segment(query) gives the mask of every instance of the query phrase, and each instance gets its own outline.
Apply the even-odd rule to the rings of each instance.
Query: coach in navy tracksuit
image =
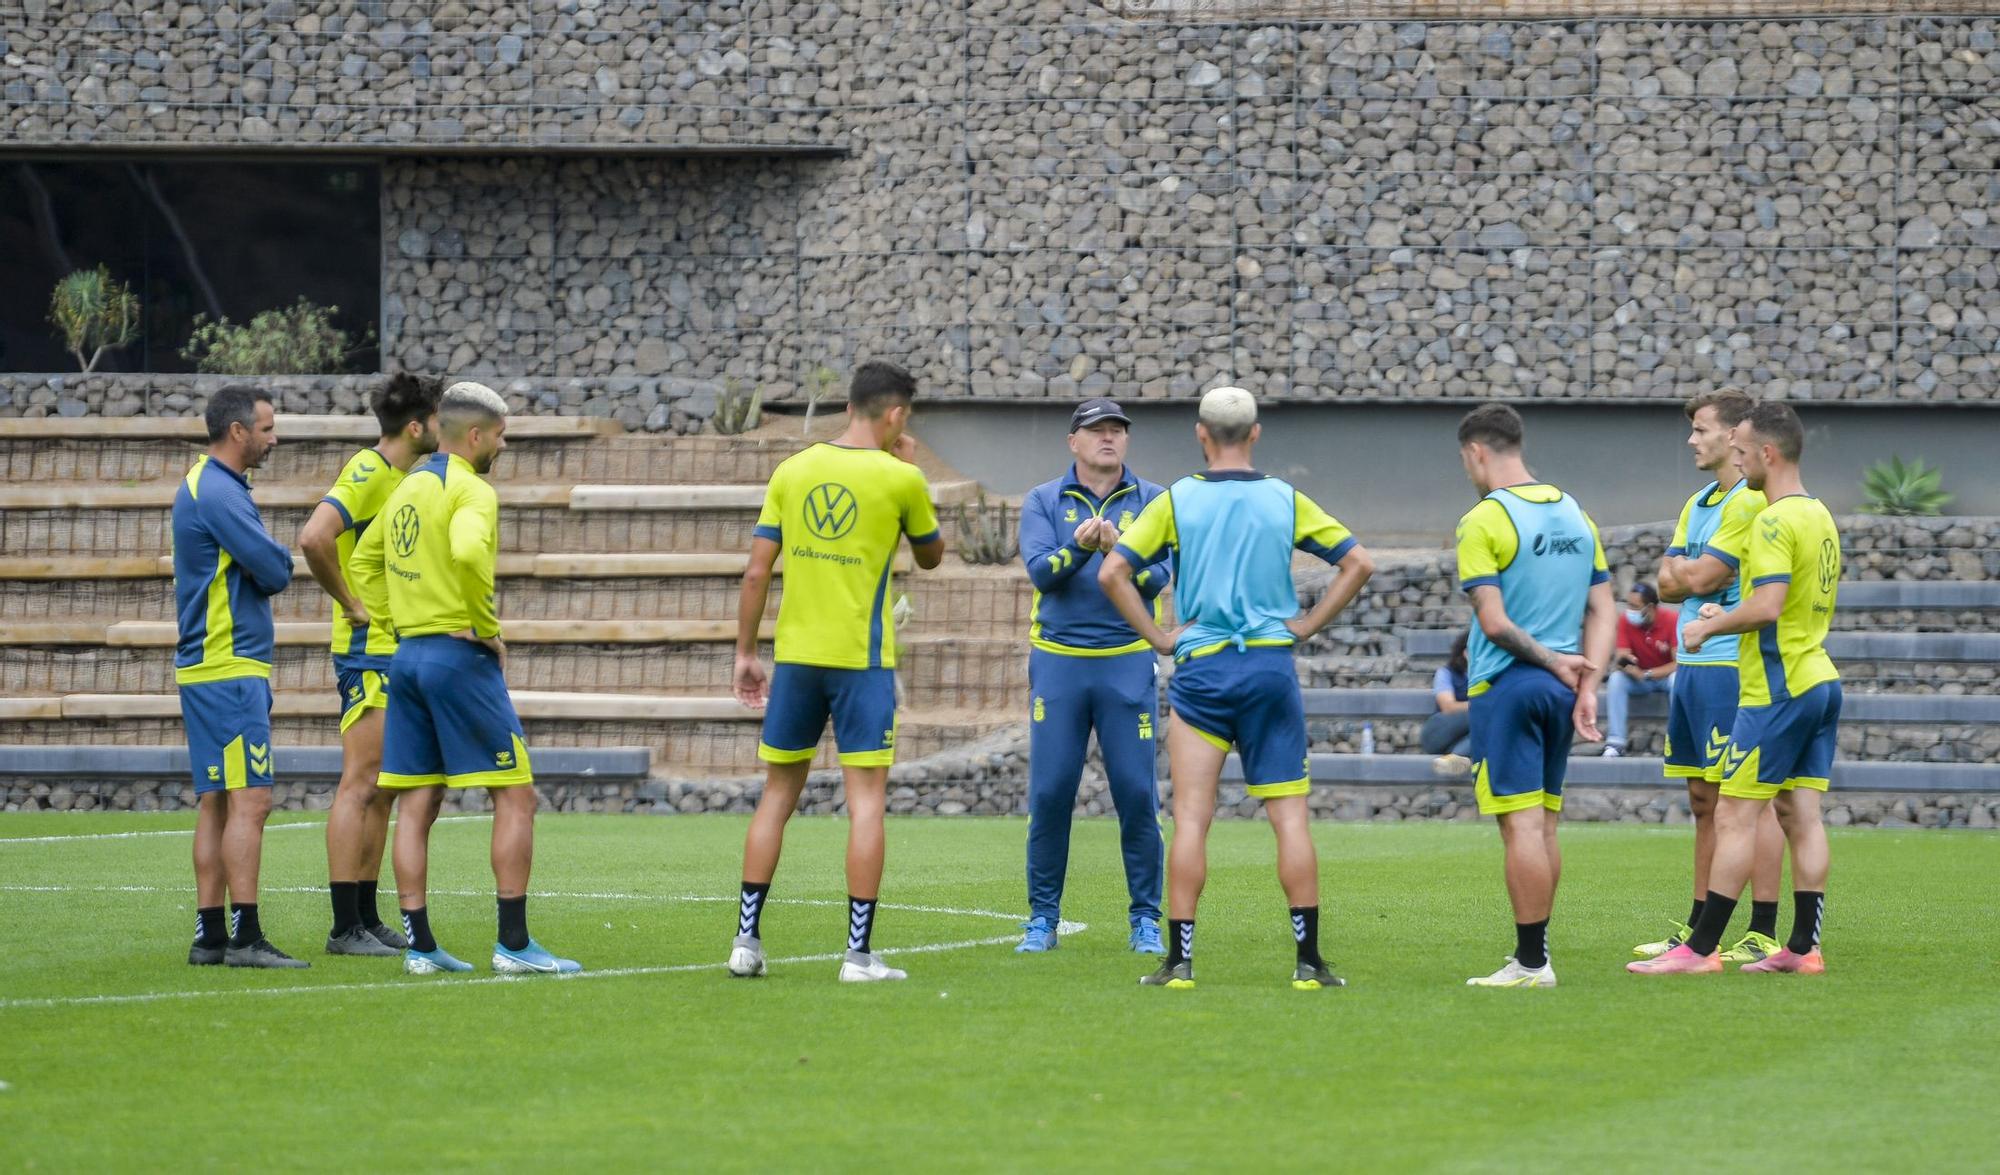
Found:
[[[1158,722],[1155,653],[1118,614],[1097,583],[1098,562],[1147,503],[1165,491],[1134,476],[1124,466],[1130,421],[1115,402],[1097,397],[1079,405],[1072,417],[1068,443],[1075,460],[1067,475],[1032,489],[1023,502],[1018,547],[1035,590],[1030,636],[1031,736],[1027,872],[1031,915],[1018,951],[1037,952],[1055,948],[1069,848],[1071,818],[1092,729],[1097,735],[1119,821],[1130,903],[1131,947],[1143,953],[1163,953],[1159,928],[1163,849],[1158,823],[1154,733]],[[1165,556],[1134,577],[1145,599],[1155,601],[1172,574]]]

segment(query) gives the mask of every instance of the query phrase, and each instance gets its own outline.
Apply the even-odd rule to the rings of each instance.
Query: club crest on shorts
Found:
[[[1037,696],[1033,699],[1032,712],[1032,720],[1036,722],[1040,722],[1044,720],[1045,714],[1045,709],[1043,697]]]
[[[1149,741],[1154,738],[1152,715],[1148,712],[1141,712],[1138,717],[1138,738]]]
[[[851,531],[858,518],[858,503],[846,486],[829,482],[814,487],[806,496],[804,507],[805,520],[809,529],[818,537],[825,540],[839,539]]]

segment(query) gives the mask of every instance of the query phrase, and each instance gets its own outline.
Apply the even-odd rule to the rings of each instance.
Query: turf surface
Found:
[[[1219,824],[1197,940],[1197,990],[1139,989],[1147,963],[1127,953],[1115,824],[1079,821],[1065,917],[1090,924],[1050,956],[1017,957],[1003,944],[951,946],[1012,936],[1023,905],[1020,820],[895,820],[877,948],[946,947],[903,957],[908,983],[842,987],[825,957],[842,946],[841,823],[796,820],[764,925],[771,977],[733,981],[718,968],[732,931],[743,818],[543,816],[530,921],[539,939],[598,972],[597,978],[493,980],[485,965],[494,926],[483,819],[441,824],[435,832],[433,922],[442,944],[481,966],[475,977],[405,978],[392,961],[324,957],[323,842],[317,826],[274,828],[267,836],[263,922],[272,939],[315,963],[308,973],[247,973],[183,965],[193,910],[185,816],[0,814],[0,841],[132,831],[149,836],[0,842],[0,1166],[27,1170],[548,1166],[878,1169],[1203,1169],[1336,1164],[1361,1169],[1633,1168],[1676,1154],[1717,1170],[1809,1162],[1847,1169],[1984,1167],[2000,1072],[1992,895],[2000,843],[1991,833],[1837,831],[1825,977],[1636,978],[1621,972],[1630,947],[1685,911],[1686,829],[1578,825],[1565,830],[1566,879],[1552,933],[1561,987],[1553,991],[1469,991],[1463,977],[1495,968],[1513,944],[1493,830],[1469,825],[1320,825],[1327,951],[1354,986],[1313,994],[1289,989],[1290,940],[1264,825]]]

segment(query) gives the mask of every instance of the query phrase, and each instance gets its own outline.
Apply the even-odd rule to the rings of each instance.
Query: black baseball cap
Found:
[[[1070,434],[1105,420],[1115,420],[1130,426],[1131,422],[1116,402],[1107,398],[1098,397],[1087,400],[1078,406],[1073,413],[1069,428]]]

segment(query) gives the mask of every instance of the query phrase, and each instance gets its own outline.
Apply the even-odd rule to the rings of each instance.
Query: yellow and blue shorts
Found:
[[[1733,663],[1682,663],[1674,677],[1664,755],[1664,776],[1669,779],[1703,779],[1712,783],[1720,783],[1724,756],[1736,717],[1739,693],[1739,674]]]
[[[481,644],[445,635],[414,637],[402,642],[391,662],[379,786],[392,790],[436,786],[492,788],[533,784],[533,775],[522,727],[511,701],[497,656]]]
[[[1168,685],[1168,700],[1174,714],[1203,739],[1225,751],[1233,745],[1239,753],[1248,794],[1261,800],[1308,793],[1310,786],[1310,767],[1303,704],[1291,646],[1252,646],[1241,649],[1228,647],[1180,662]]]
[[[386,709],[388,694],[388,676],[386,663],[379,665],[358,666],[335,659],[337,689],[341,699],[340,731],[344,735],[368,710]]]
[[[766,763],[787,764],[811,761],[830,717],[842,766],[885,767],[894,763],[896,730],[895,676],[893,668],[833,668],[794,663],[777,663],[775,667],[757,755]]]
[[[1536,808],[1560,812],[1570,749],[1573,740],[1576,694],[1551,673],[1539,667],[1515,662],[1476,689],[1469,698],[1470,730],[1476,798],[1482,815],[1499,815]]]
[[[1832,679],[1786,700],[1765,705],[1739,707],[1729,741],[1720,787],[1722,796],[1767,801],[1781,792],[1801,787],[1826,792],[1837,745],[1837,727],[1843,699],[1841,683]]]
[[[180,684],[179,692],[190,757],[191,772],[196,794],[250,787],[271,787],[274,782],[271,741],[272,690],[266,677],[241,677],[216,681]]]

